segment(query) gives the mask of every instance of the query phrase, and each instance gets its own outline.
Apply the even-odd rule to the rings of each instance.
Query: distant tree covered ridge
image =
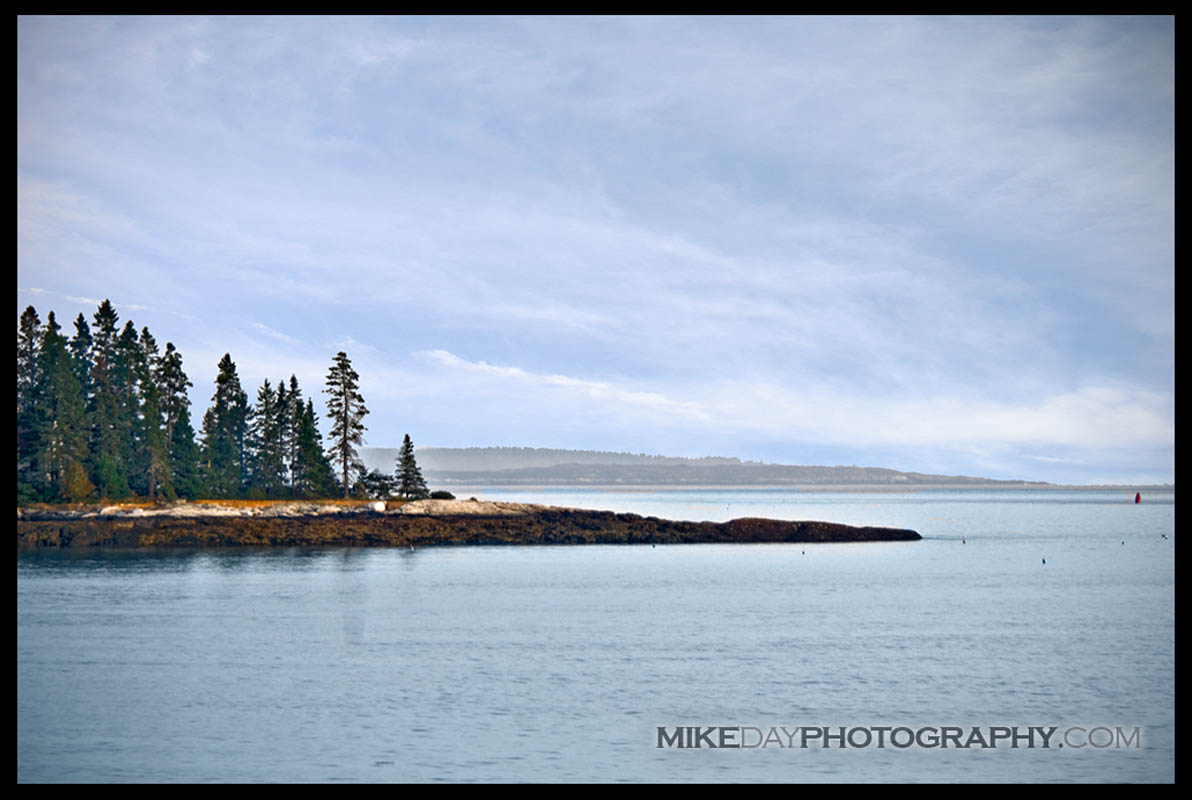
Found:
[[[455,448],[427,447],[419,449],[422,467],[428,471],[516,469],[534,467],[551,467],[563,464],[637,465],[730,465],[746,463],[737,458],[708,456],[693,458],[606,451],[573,450],[553,448],[506,447]],[[399,456],[399,448],[362,448],[361,457],[370,466],[392,461]]]
[[[331,446],[325,447],[312,400],[305,399],[295,375],[274,385],[266,378],[251,406],[229,353],[217,365],[211,404],[201,418],[201,432],[196,436],[187,389],[193,385],[184,370],[182,354],[168,341],[163,351],[150,331],[127,320],[121,328],[118,312],[104,299],[90,321],[80,312],[68,338],[51,310],[44,323],[32,305],[19,315],[17,338],[17,503],[218,498],[273,499],[332,497],[342,489],[366,496],[371,491],[353,447],[362,442],[360,419],[367,413],[355,384],[357,377],[345,353],[337,354],[328,377],[328,415],[333,421]],[[341,468],[340,481],[332,468],[332,456]]]
[[[728,457],[686,458],[615,452],[513,447],[457,448],[424,447],[419,454],[425,474],[438,483],[461,485],[608,485],[737,486],[878,485],[901,486],[925,485],[1020,486],[1027,482],[906,472],[886,468],[847,466],[802,466],[749,461]],[[361,458],[368,465],[392,461],[396,450],[385,448],[362,448]]]

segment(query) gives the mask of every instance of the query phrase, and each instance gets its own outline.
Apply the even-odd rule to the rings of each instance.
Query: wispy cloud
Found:
[[[289,335],[271,328],[263,323],[253,322],[250,326],[259,331],[264,335],[283,343],[293,345],[300,344],[299,340]]]
[[[423,353],[425,357],[453,370],[460,370],[483,377],[518,383],[531,390],[556,390],[588,399],[602,411],[607,411],[611,404],[623,412],[641,410],[670,417],[678,417],[703,423],[712,421],[699,403],[690,401],[677,401],[661,393],[635,390],[606,381],[593,381],[560,374],[536,374],[517,367],[493,365],[483,361],[469,362],[442,349]]]
[[[715,379],[701,385],[691,398],[560,374],[539,374],[517,367],[466,360],[440,349],[421,354],[429,360],[467,376],[459,391],[480,393],[489,384],[522,386],[530,392],[559,389],[582,399],[578,412],[596,418],[619,415],[636,417],[643,410],[653,413],[652,423],[696,433],[699,428],[713,422],[722,430],[847,446],[898,445],[974,448],[994,443],[1021,445],[1033,443],[1109,450],[1125,439],[1137,446],[1156,447],[1172,441],[1175,429],[1167,414],[1171,397],[1115,387],[1085,387],[1075,392],[1023,401],[998,402],[968,397],[917,397],[910,395],[865,397],[812,387],[804,391],[766,382],[744,384]],[[527,394],[527,401],[537,407],[554,401]]]

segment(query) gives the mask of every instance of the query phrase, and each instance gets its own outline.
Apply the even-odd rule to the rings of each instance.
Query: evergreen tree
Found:
[[[397,463],[396,471],[399,497],[411,499],[422,499],[429,496],[429,491],[416,463],[413,442],[407,433],[404,438]]]
[[[117,341],[114,366],[111,372],[112,384],[119,411],[120,437],[120,456],[130,487],[142,494],[148,494],[140,457],[143,448],[143,427],[141,423],[142,412],[139,395],[139,378],[144,372],[144,357],[135,325],[130,319],[122,329]]]
[[[119,317],[109,301],[104,299],[93,318],[92,381],[94,395],[89,409],[91,422],[90,475],[103,498],[123,498],[129,494],[126,454],[129,442],[128,422],[125,415],[124,388],[121,384],[125,369],[118,354],[119,344],[115,326]]]
[[[206,490],[214,497],[240,497],[246,483],[247,471],[247,446],[248,412],[247,396],[241,387],[235,365],[229,354],[225,354],[218,366],[219,372],[216,379],[216,391],[212,398],[213,404],[204,415],[202,461]]]
[[[49,313],[39,356],[38,381],[34,389],[36,405],[43,411],[38,416],[39,428],[37,438],[38,449],[35,459],[37,472],[34,486],[42,499],[78,501],[86,497],[94,488],[86,474],[84,462],[86,456],[87,436],[82,395],[65,338],[61,336],[53,312]]]
[[[288,458],[290,450],[290,430],[288,410],[289,400],[284,379],[278,382],[275,400],[276,412],[276,433],[279,485],[279,494],[283,493],[288,487]]]
[[[119,317],[109,300],[104,299],[93,316],[93,342],[94,348],[93,361],[97,357],[101,357],[109,363],[114,360],[118,336],[116,328]]]
[[[75,332],[68,344],[74,372],[80,388],[80,393],[84,411],[84,425],[86,433],[87,451],[84,455],[83,464],[87,479],[87,484],[91,483],[93,442],[96,427],[94,419],[95,395],[92,374],[94,365],[92,361],[94,342],[90,327],[84,314],[80,312],[74,320]],[[75,480],[76,485],[82,481]]]
[[[292,491],[296,491],[296,483],[295,466],[299,457],[299,436],[304,410],[301,393],[296,377],[292,374],[290,379],[289,390],[286,394],[284,403],[280,400],[281,389],[279,385],[279,410],[283,420],[283,432],[284,456],[287,467],[287,484]]]
[[[312,401],[308,400],[298,422],[296,455],[293,464],[293,488],[296,495],[309,498],[330,496],[336,489],[336,482],[330,465],[324,453],[323,441],[319,431]]]
[[[24,408],[31,405],[33,388],[37,382],[40,350],[44,334],[38,313],[33,306],[28,306],[22,314],[19,321],[17,344],[17,389],[18,413]]]
[[[353,489],[354,494],[363,499],[388,499],[395,491],[397,484],[396,480],[393,476],[374,469],[361,476]]]
[[[170,457],[171,485],[178,496],[191,499],[198,498],[202,493],[202,484],[199,467],[200,454],[187,406],[181,406],[172,428],[170,442]]]
[[[143,327],[138,345],[140,356],[136,364],[137,401],[140,413],[135,417],[134,434],[139,483],[151,501],[156,501],[159,491],[171,499],[174,495],[169,465],[168,450],[169,445],[163,423],[161,377],[162,363],[156,342],[148,328]]]
[[[363,433],[366,429],[361,420],[368,412],[364,405],[363,397],[358,392],[358,377],[345,353],[340,351],[336,356],[328,373],[325,392],[329,395],[327,402],[328,416],[332,421],[328,458],[339,466],[342,478],[343,496],[348,497],[351,484],[350,472],[364,472],[355,446],[363,444]]]
[[[80,386],[85,404],[89,407],[92,397],[91,373],[92,369],[91,357],[93,346],[93,338],[88,324],[84,315],[80,312],[75,320],[75,334],[71,339],[68,345],[73,361],[75,373]]]
[[[258,392],[257,404],[253,409],[250,427],[250,436],[252,455],[252,473],[251,486],[254,491],[269,497],[278,497],[284,492],[284,456],[281,438],[281,417],[278,398],[267,378]],[[284,393],[280,399],[284,401]]]
[[[183,457],[178,451],[179,445],[185,445],[186,439],[177,439],[175,434],[181,418],[185,412],[188,426],[190,401],[187,390],[192,385],[182,368],[182,357],[171,342],[167,342],[166,349],[160,363],[158,381],[161,393],[161,408],[163,417],[164,439],[168,444],[168,461],[170,465],[171,474],[176,477],[179,468],[174,462]],[[185,470],[197,468],[197,455],[191,451],[188,457],[192,458],[194,463],[182,468]],[[189,441],[193,446],[194,432],[191,428]],[[175,483],[175,490],[180,491]]]
[[[19,321],[17,344],[17,485],[18,502],[31,502],[36,499],[35,482],[35,455],[38,448],[36,434],[40,426],[34,391],[38,381],[40,349],[44,335],[38,313],[33,306],[28,306],[22,314]]]

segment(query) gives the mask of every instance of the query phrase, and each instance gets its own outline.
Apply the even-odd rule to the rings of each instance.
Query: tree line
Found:
[[[251,406],[229,353],[217,364],[216,389],[196,436],[187,389],[193,385],[184,371],[181,353],[168,341],[163,352],[146,326],[138,330],[131,320],[119,327],[119,315],[108,300],[102,301],[89,324],[82,312],[74,321],[74,334],[67,338],[51,310],[44,325],[31,305],[19,317],[17,341],[17,503],[144,499],[149,501],[207,498],[286,499],[342,496],[423,498],[429,494],[416,465],[408,434],[393,476],[364,470],[355,447],[363,443],[363,419],[368,412],[358,388],[358,377],[345,353],[336,354],[326,382],[328,417],[333,424],[325,446],[312,399],[305,399],[295,375],[274,385],[266,378]]]

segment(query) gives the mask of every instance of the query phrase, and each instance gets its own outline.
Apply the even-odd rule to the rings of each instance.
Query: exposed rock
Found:
[[[750,518],[723,523],[675,521],[629,514],[496,502],[424,500],[385,510],[382,504],[368,504],[352,507],[330,504],[292,503],[256,508],[232,508],[201,504],[165,509],[122,509],[110,507],[95,512],[61,509],[26,509],[18,514],[18,548],[107,546],[128,547],[343,546],[408,546],[490,544],[839,542],[920,540],[918,532],[900,529],[849,526],[824,522],[797,522]]]

